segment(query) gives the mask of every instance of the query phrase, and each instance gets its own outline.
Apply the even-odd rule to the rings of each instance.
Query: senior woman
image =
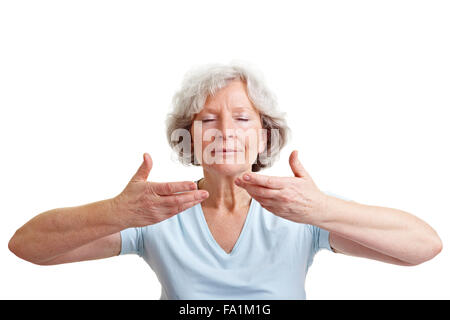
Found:
[[[319,249],[406,266],[417,265],[432,258],[442,250],[441,239],[428,224],[411,214],[400,210],[349,201],[321,191],[299,161],[297,150],[290,153],[289,164],[294,175],[290,177],[276,177],[254,173],[272,164],[287,141],[288,130],[284,116],[277,108],[275,99],[258,73],[241,64],[209,65],[194,70],[187,75],[180,90],[173,98],[173,109],[167,119],[167,138],[182,162],[202,166],[204,176],[201,180],[164,183],[146,181],[153,166],[149,153],[144,154],[142,164],[123,191],[116,197],[76,207],[54,209],[36,216],[15,232],[9,243],[9,249],[19,257],[39,265],[48,265],[103,258],[132,253],[140,255],[156,274],[161,284],[161,299],[305,299],[305,275]]]

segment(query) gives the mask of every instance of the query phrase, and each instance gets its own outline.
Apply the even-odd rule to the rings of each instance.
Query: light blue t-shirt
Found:
[[[294,222],[277,216],[262,207],[258,201],[252,198],[249,210],[241,233],[231,252],[227,254],[215,240],[209,229],[200,204],[194,206],[157,224],[144,227],[126,229],[120,232],[122,240],[121,254],[137,254],[145,260],[156,274],[161,284],[161,299],[299,299],[306,299],[305,288],[305,277],[316,253],[322,249],[331,250],[329,242],[329,232],[318,227]]]

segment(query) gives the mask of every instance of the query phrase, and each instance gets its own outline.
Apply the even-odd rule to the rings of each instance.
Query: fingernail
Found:
[[[202,191],[201,194],[202,197],[206,198],[208,196],[208,192],[206,191]]]
[[[248,180],[246,181],[250,180],[250,176],[247,174],[246,174],[243,176],[244,180]]]

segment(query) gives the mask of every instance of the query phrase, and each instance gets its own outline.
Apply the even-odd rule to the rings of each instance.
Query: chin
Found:
[[[215,172],[217,175],[228,176],[236,176],[242,174],[242,173],[251,171],[251,165],[247,164],[231,164],[223,163],[225,164],[220,164],[204,165],[204,168],[209,171]]]
[[[218,175],[227,176],[236,176],[241,174],[245,172],[251,172],[252,164],[257,160],[257,155],[250,156],[250,158],[254,158],[254,162],[249,162],[249,155],[247,153],[245,158],[239,155],[233,153],[229,154],[223,154],[222,158],[219,154],[212,153],[210,158],[203,158],[204,161],[202,165],[204,169],[213,172]]]

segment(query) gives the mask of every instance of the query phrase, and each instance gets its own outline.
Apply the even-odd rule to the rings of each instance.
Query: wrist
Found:
[[[306,221],[307,224],[319,226],[320,225],[329,218],[329,215],[331,211],[330,208],[332,205],[333,197],[330,196],[322,192],[321,191],[316,199],[314,204],[311,209],[311,210],[307,216]]]
[[[129,216],[125,207],[122,200],[121,199],[120,195],[117,196],[107,200],[111,214],[113,218],[114,224],[118,226],[121,230],[129,228],[133,226],[131,222],[129,220]]]

